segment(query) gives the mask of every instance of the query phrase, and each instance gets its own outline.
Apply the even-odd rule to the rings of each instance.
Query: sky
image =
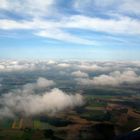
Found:
[[[127,61],[132,60],[140,60],[140,0],[33,0],[0,0],[0,59],[63,59],[102,60],[123,60]]]

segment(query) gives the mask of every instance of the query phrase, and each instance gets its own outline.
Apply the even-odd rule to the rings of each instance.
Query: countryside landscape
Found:
[[[140,140],[140,0],[0,0],[0,140]]]
[[[1,79],[1,83],[0,90],[1,94],[0,103],[0,138],[8,140],[9,139],[31,140],[40,139],[40,140],[47,139],[66,139],[70,140],[73,139],[80,140],[93,139],[110,140],[116,137],[133,131],[140,126],[140,104],[139,85],[140,81],[139,70],[139,62],[123,63],[116,62],[116,68],[111,67],[115,62],[93,62],[85,61],[84,63],[79,61],[64,61],[66,62],[56,61],[33,62],[23,61],[7,61],[5,66],[2,61],[0,65],[6,67],[0,71]]]

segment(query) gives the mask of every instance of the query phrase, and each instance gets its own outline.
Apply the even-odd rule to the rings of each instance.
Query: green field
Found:
[[[12,126],[13,121],[9,119],[4,119],[6,120],[1,120],[0,123],[0,128],[11,128]]]
[[[41,123],[39,120],[34,120],[33,124],[34,122],[33,126],[34,124],[34,129],[41,129],[42,128]]]

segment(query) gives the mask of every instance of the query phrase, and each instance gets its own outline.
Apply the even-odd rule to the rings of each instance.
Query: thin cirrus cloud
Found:
[[[0,7],[0,11],[2,11],[1,16],[4,17],[0,19],[0,29],[5,31],[8,30],[14,30],[16,33],[16,30],[29,30],[32,34],[34,36],[57,40],[64,42],[87,45],[98,45],[102,43],[97,40],[93,37],[92,40],[88,34],[89,31],[104,33],[109,34],[113,37],[117,35],[128,35],[133,36],[140,35],[140,31],[139,28],[140,22],[139,18],[136,18],[135,15],[139,16],[139,7],[140,3],[136,0],[132,1],[132,0],[115,1],[109,0],[110,1],[104,0],[99,1],[95,0],[81,1],[77,0],[75,1],[71,1],[70,5],[67,10],[64,10],[64,7],[61,6],[67,3],[62,0],[49,0],[45,1],[45,0],[39,1],[41,0],[36,0],[33,2],[30,0],[20,1],[0,0],[1,4]],[[77,31],[81,29],[84,33],[84,36],[70,31],[73,29]],[[7,15],[6,12],[12,13],[21,17],[21,19],[17,19],[12,16]],[[105,13],[109,18],[103,18],[102,16],[98,16],[98,10],[101,14]],[[89,12],[95,10],[96,8],[96,12]],[[133,16],[129,16],[130,12]],[[87,14],[87,8],[89,9]],[[103,3],[102,5],[99,3]]]
[[[60,34],[62,33],[62,28],[77,28],[91,30],[99,31],[109,33],[116,33],[125,34],[126,32],[129,34],[140,34],[140,30],[138,28],[140,24],[140,21],[136,19],[132,19],[129,17],[124,17],[120,16],[118,19],[114,19],[110,20],[98,18],[93,18],[77,15],[75,16],[71,16],[68,20],[68,18],[61,20],[63,21],[57,22],[51,21],[47,21],[40,19],[35,19],[31,21],[18,21],[1,19],[0,22],[0,28],[3,29],[7,30],[18,29],[31,29],[29,30],[39,29],[44,31],[44,32],[40,32],[37,34],[44,36],[49,36],[49,34],[54,28],[54,32],[52,34],[52,36],[57,33]],[[45,35],[45,31],[44,30],[46,30],[46,34]],[[66,34],[64,35],[68,36],[68,34]],[[48,35],[47,33],[48,30]]]
[[[140,8],[139,10],[140,2],[140,1],[136,0],[120,0],[122,1],[118,0],[87,0],[83,2],[79,1],[81,0],[76,0],[74,4],[74,7],[82,13],[88,12],[89,14],[89,7],[91,12],[95,11],[94,12],[98,11],[101,14],[105,14],[103,15],[110,13],[117,13],[125,15],[139,15],[140,13]],[[93,7],[95,8],[92,8]]]
[[[0,8],[1,9],[7,11],[13,11],[13,12],[21,14],[21,16],[26,16],[24,15],[28,16],[35,17],[46,15],[50,13],[49,11],[50,11],[51,6],[54,2],[54,0],[46,0],[48,1],[44,0],[40,1],[38,0],[34,0],[34,2],[31,0],[19,0],[21,1],[13,0],[14,1],[6,0],[0,0],[1,3]]]

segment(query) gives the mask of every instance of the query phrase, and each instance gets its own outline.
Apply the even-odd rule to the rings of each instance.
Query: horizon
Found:
[[[79,140],[130,140],[140,139],[140,0],[0,0],[0,140]]]

